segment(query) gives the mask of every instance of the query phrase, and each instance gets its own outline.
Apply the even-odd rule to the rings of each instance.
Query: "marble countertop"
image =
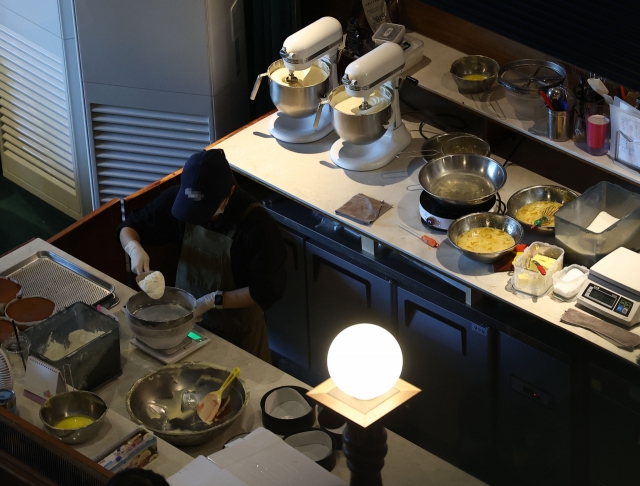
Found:
[[[209,361],[228,368],[240,367],[242,376],[250,391],[250,400],[244,412],[232,425],[211,441],[203,445],[179,449],[159,439],[159,460],[152,462],[149,468],[167,477],[175,473],[199,455],[209,455],[221,449],[226,441],[239,434],[249,432],[262,425],[260,405],[260,399],[270,389],[284,385],[297,385],[309,388],[305,384],[218,337],[205,331],[211,341],[182,361]],[[136,380],[161,366],[161,362],[137,349],[130,341],[133,336],[126,322],[122,309],[128,298],[136,292],[42,240],[37,239],[0,258],[0,273],[39,251],[51,251],[112,284],[121,302],[110,310],[117,316],[120,323],[120,345],[123,374],[95,390],[105,401],[110,408],[105,425],[101,429],[98,435],[86,443],[74,447],[91,458],[104,444],[123,436],[135,426],[126,411],[125,396]],[[424,485],[427,477],[429,484],[447,486],[478,486],[486,484],[389,431],[388,436],[389,450],[382,473],[385,484],[408,485]],[[39,405],[22,396],[22,383],[18,382],[16,388],[19,412],[22,418],[37,426],[42,427],[38,415]],[[343,455],[339,453],[336,467],[332,472],[348,483],[349,473]]]
[[[418,174],[424,160],[407,156],[399,157],[383,168],[368,172],[347,171],[333,164],[329,154],[330,147],[338,138],[334,131],[319,141],[307,144],[295,144],[280,142],[271,136],[268,129],[269,117],[265,117],[213,146],[224,150],[227,158],[234,170],[298,202],[338,221],[359,233],[407,255],[437,272],[471,289],[476,289],[519,308],[533,315],[597,345],[637,365],[640,357],[640,349],[630,352],[622,350],[590,331],[561,323],[560,318],[564,311],[574,306],[574,303],[562,303],[545,296],[535,299],[512,293],[505,288],[511,278],[505,273],[494,273],[491,265],[477,262],[466,257],[449,242],[445,233],[425,228],[421,223],[418,208],[420,189]],[[337,215],[334,211],[358,192],[393,205],[391,209],[370,226],[363,225]],[[499,193],[505,203],[513,193],[527,186],[556,183],[511,163],[507,168],[507,181]],[[419,134],[418,123],[404,120],[414,139],[405,152],[419,151],[424,141]],[[427,234],[441,243],[438,249],[433,249],[414,236],[399,228],[400,223],[422,234]],[[525,232],[524,244],[539,241],[553,243],[553,238],[535,237]],[[640,328],[631,331],[640,334]],[[430,131],[439,131],[427,126]],[[503,159],[495,157],[502,164]]]
[[[465,55],[478,53],[464,53],[421,35],[413,32],[409,34],[424,42],[424,59],[401,75],[410,76],[418,80],[420,86],[425,89],[464,106],[468,109],[486,117],[582,161],[640,185],[640,173],[615,163],[611,155],[595,156],[586,153],[586,143],[579,144],[571,140],[564,142],[554,142],[547,137],[547,118],[535,121],[526,119],[517,114],[505,96],[504,88],[496,81],[491,89],[479,94],[461,94],[449,71],[452,63]]]

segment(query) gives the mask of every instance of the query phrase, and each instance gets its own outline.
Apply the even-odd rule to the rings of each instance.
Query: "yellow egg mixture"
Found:
[[[487,79],[487,76],[483,74],[467,74],[462,77],[462,79],[466,80],[475,81],[482,81]]]
[[[517,210],[515,215],[517,219],[527,224],[532,225],[543,216],[544,212],[554,213],[563,205],[562,203],[547,201],[534,201],[523,206]],[[544,224],[543,222],[543,226],[551,226],[555,225],[555,219],[552,214]]]
[[[56,428],[65,429],[75,429],[87,426],[95,422],[95,420],[91,418],[84,416],[69,416],[59,421],[55,426]]]
[[[455,243],[462,249],[478,253],[491,253],[505,250],[515,245],[515,240],[506,232],[499,229],[488,227],[482,227],[463,232],[457,239]]]

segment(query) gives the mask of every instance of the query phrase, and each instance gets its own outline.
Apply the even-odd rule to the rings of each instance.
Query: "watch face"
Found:
[[[215,295],[214,302],[215,305],[217,306],[221,306],[223,303],[223,295],[221,294],[217,294],[219,295]]]

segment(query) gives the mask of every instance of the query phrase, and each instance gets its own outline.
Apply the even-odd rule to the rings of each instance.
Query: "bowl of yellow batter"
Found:
[[[39,412],[40,418],[48,432],[69,444],[75,444],[83,442],[94,436],[100,429],[104,421],[108,408],[106,404],[97,394],[85,391],[71,391],[58,394],[51,397],[42,405]]]
[[[495,213],[481,212],[467,215],[458,219],[451,224],[448,230],[448,237],[452,244],[465,255],[471,259],[485,263],[491,263],[500,259],[505,255],[513,251],[515,247],[521,240],[523,236],[523,228],[513,217]]]
[[[526,229],[534,233],[546,235],[553,235],[555,232],[555,219],[554,215],[557,210],[565,204],[573,200],[580,195],[576,192],[564,187],[549,185],[539,185],[525,188],[513,194],[509,199],[507,203],[507,212],[513,217]],[[546,213],[549,217],[540,221],[543,216]],[[536,226],[534,221],[539,221],[541,226]]]

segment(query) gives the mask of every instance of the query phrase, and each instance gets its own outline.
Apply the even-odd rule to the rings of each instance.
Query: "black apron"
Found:
[[[197,298],[217,290],[232,291],[238,288],[233,278],[230,250],[236,228],[231,229],[227,235],[208,230],[201,226],[188,224],[185,229],[181,253],[176,276],[176,286],[187,291]],[[257,304],[246,308],[232,309],[212,309],[202,315],[201,326],[237,346],[269,363],[271,359],[268,343],[265,319],[262,310]],[[261,205],[258,203],[251,203],[240,216],[239,222],[243,221],[251,210]]]

